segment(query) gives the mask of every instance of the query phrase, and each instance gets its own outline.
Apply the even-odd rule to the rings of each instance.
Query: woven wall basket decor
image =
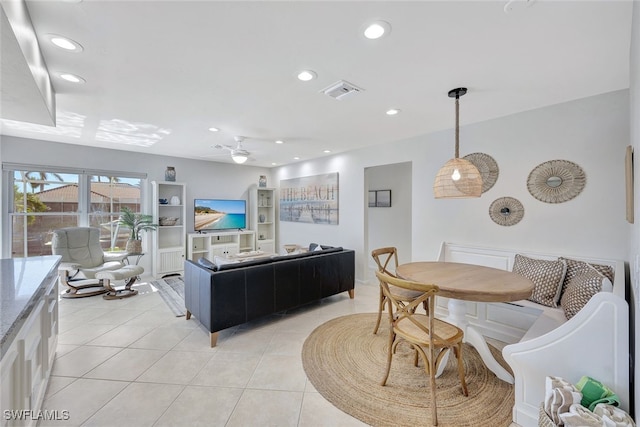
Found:
[[[583,170],[580,166],[573,162],[565,160],[551,160],[543,163],[535,167],[528,176],[527,183],[528,190],[533,197],[541,201],[548,203],[561,203],[572,199],[579,195],[586,185],[586,176]]]
[[[484,153],[472,153],[462,157],[470,162],[477,168],[481,175],[482,179],[482,193],[484,193],[493,187],[497,180],[499,175],[499,168],[497,163],[494,158]]]
[[[511,197],[503,197],[495,200],[489,207],[489,214],[492,220],[497,224],[504,226],[511,226],[520,222],[524,215],[524,208],[520,201]]]

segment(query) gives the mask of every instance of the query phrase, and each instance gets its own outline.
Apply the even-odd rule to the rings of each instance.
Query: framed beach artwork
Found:
[[[372,190],[368,192],[368,207],[376,207],[376,191],[374,190]]]
[[[391,190],[370,190],[369,192],[368,207],[391,207]]]
[[[339,187],[338,172],[326,174],[280,180],[279,215],[280,221],[296,222],[303,223],[337,225],[339,221]]]
[[[379,190],[377,191],[376,192],[376,207],[391,207],[391,190]]]

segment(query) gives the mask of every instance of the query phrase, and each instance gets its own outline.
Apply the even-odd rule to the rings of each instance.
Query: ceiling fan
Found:
[[[217,144],[214,147],[218,149],[223,149],[229,151],[234,162],[240,164],[244,163],[249,159],[250,152],[246,150],[242,147],[242,143],[246,138],[242,136],[235,136],[234,139],[237,144],[235,148],[229,145],[225,145]]]

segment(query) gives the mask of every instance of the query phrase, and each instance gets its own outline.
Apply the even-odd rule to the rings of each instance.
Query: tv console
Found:
[[[194,234],[219,234],[222,232],[220,231],[202,230],[198,230],[194,232],[196,233]],[[247,230],[240,228],[238,230],[237,228],[237,232],[243,232]],[[233,231],[231,232],[236,232],[234,231]]]
[[[187,238],[187,259],[197,261],[201,256],[211,260],[216,256],[227,258],[243,252],[255,251],[255,231],[251,230],[239,230],[237,231],[211,232],[200,232],[188,233]]]

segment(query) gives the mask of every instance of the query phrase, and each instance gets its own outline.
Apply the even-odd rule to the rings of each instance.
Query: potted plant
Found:
[[[118,220],[118,224],[129,229],[131,233],[130,237],[126,245],[126,251],[129,253],[142,253],[141,237],[141,233],[145,231],[151,231],[157,229],[158,225],[153,223],[153,219],[151,215],[148,215],[139,213],[135,213],[126,207],[122,207],[121,214]]]

